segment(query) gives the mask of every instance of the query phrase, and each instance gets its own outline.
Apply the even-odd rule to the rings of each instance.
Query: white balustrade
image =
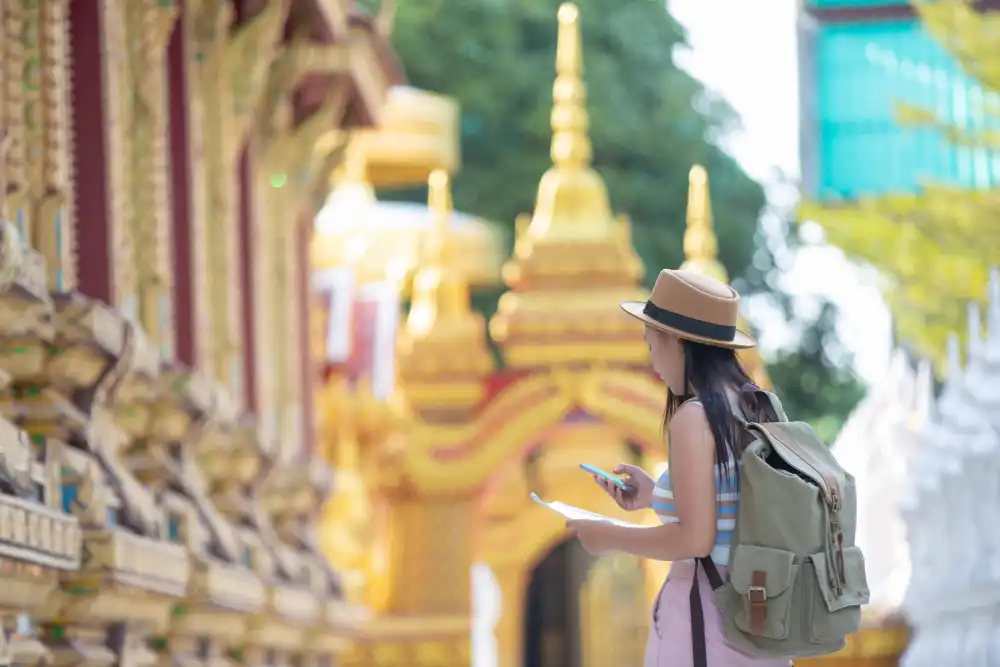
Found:
[[[921,446],[909,462],[913,482],[902,506],[910,548],[912,575],[904,606],[915,633],[901,664],[905,667],[938,667],[946,664],[967,667],[990,667],[1000,664],[1000,535],[996,518],[1000,505],[1000,274],[995,270],[990,274],[986,335],[984,339],[979,308],[970,304],[967,365],[962,369],[957,336],[949,339],[949,373],[933,419],[921,432]]]

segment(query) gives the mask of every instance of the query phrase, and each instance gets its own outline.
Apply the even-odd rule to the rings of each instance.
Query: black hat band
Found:
[[[675,312],[660,308],[648,300],[643,309],[643,313],[650,318],[663,325],[684,333],[709,339],[720,341],[730,342],[735,339],[737,330],[735,325],[730,326],[717,324],[689,317]]]

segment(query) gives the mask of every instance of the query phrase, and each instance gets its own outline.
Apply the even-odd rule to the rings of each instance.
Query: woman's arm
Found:
[[[714,546],[717,526],[717,511],[714,442],[703,407],[697,403],[690,402],[682,406],[673,417],[669,426],[670,478],[679,521],[651,527],[632,527],[608,525],[608,540],[619,551],[654,560],[672,561],[707,556]]]

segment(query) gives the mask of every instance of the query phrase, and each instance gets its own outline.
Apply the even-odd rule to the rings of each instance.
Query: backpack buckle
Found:
[[[746,599],[747,613],[749,618],[750,632],[755,635],[760,636],[764,634],[767,614],[766,602],[767,596],[765,585],[766,573],[762,571],[753,571],[752,585],[748,587]]]

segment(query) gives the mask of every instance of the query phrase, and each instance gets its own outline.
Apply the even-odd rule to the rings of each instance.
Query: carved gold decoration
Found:
[[[124,92],[138,85],[129,66],[133,50],[131,40],[141,40],[141,35],[130,34],[128,20],[129,8],[122,0],[109,0],[100,10],[100,24],[104,34],[104,55],[101,59],[105,129],[107,136],[107,207],[105,213],[110,249],[112,283],[111,305],[133,320],[139,321],[138,270],[134,218],[137,214],[134,208],[135,185],[140,185],[144,175],[135,172],[132,163],[133,145],[137,143],[145,149],[145,138],[133,138],[129,131],[133,125],[134,108],[130,96]],[[140,215],[150,215],[144,211]]]
[[[0,195],[3,199],[3,218],[18,221],[19,232],[24,236],[28,230],[24,226],[21,211],[26,204],[30,186],[26,170],[24,96],[23,74],[25,70],[26,54],[21,41],[26,14],[22,3],[6,2],[2,21],[3,39],[0,43],[0,70],[2,74],[2,96],[0,100],[0,128],[3,149],[0,153],[3,158],[4,187]]]
[[[238,298],[235,289],[238,256],[235,163],[239,150],[235,133],[234,105],[230,76],[232,66],[228,27],[233,18],[233,10],[228,0],[206,0],[191,5],[190,16],[185,16],[188,34],[194,43],[191,67],[196,93],[190,101],[197,109],[193,115],[199,127],[195,131],[200,149],[195,159],[200,167],[195,189],[196,205],[202,215],[194,244],[196,268],[206,298],[198,300],[198,362],[203,372],[227,384],[235,396],[242,396],[243,390]]]
[[[228,27],[234,15],[229,1],[205,0],[200,3],[193,3],[185,27],[194,41],[192,70],[197,85],[193,101],[200,126],[195,131],[201,146],[195,168],[204,175],[195,192],[203,219],[198,221],[195,257],[199,279],[208,296],[198,313],[199,329],[205,332],[199,341],[199,362],[205,371],[225,383],[237,400],[242,401],[244,397],[242,307],[239,297],[239,248],[236,168],[249,130],[261,105],[269,68],[276,54],[289,3],[284,0],[270,0],[261,11],[229,34]]]
[[[69,289],[75,284],[73,225],[69,205],[69,171],[67,95],[67,30],[66,15],[68,4],[65,0],[42,0],[32,3],[10,3],[10,9],[4,9],[8,38],[3,41],[19,42],[2,55],[4,59],[12,58],[11,68],[20,66],[16,74],[20,84],[7,80],[8,110],[6,119],[9,123],[16,114],[21,120],[9,124],[13,145],[9,153],[10,200],[8,204],[24,238],[46,258],[48,267],[47,284],[54,289]]]
[[[279,91],[273,109],[273,115],[261,129],[265,152],[260,157],[256,181],[264,195],[262,205],[261,241],[258,245],[259,265],[264,269],[258,273],[262,307],[257,315],[258,340],[262,342],[258,360],[258,388],[265,431],[269,437],[276,437],[289,449],[284,456],[293,456],[302,441],[303,372],[298,341],[303,340],[301,313],[306,312],[307,304],[303,303],[299,286],[301,227],[309,222],[304,207],[318,183],[327,179],[323,169],[325,154],[316,150],[318,139],[342,116],[346,99],[341,91],[335,92],[315,111],[296,126],[292,126],[290,100]]]
[[[173,324],[170,210],[168,203],[167,115],[166,50],[177,16],[177,8],[171,3],[163,3],[156,0],[141,0],[125,3],[122,8],[127,56],[123,69],[135,92],[125,97],[124,105],[128,107],[124,120],[130,124],[124,128],[130,148],[127,161],[131,188],[128,222],[132,241],[135,283],[132,298],[136,300],[134,316],[164,355],[170,357],[173,353]]]

